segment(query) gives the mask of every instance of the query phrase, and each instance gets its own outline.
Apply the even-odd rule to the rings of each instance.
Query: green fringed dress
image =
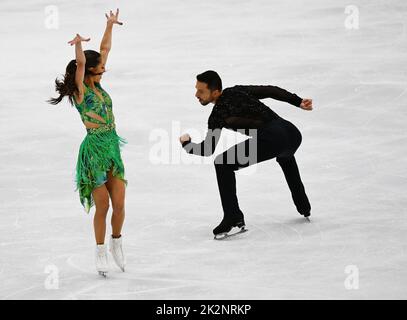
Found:
[[[125,178],[125,171],[120,151],[122,146],[128,141],[117,135],[115,128],[114,117],[112,110],[112,101],[107,92],[103,89],[99,83],[95,83],[95,86],[103,96],[103,102],[93,90],[84,83],[84,98],[81,104],[77,104],[75,100],[75,106],[79,113],[83,122],[87,121],[101,125],[97,128],[86,129],[87,134],[81,144],[79,150],[76,167],[76,187],[75,191],[79,190],[80,202],[88,214],[94,203],[92,192],[95,188],[104,184],[107,180],[107,172],[112,168],[112,175],[117,177],[124,181],[127,187],[128,182]],[[99,120],[87,114],[89,111],[101,117],[104,121]]]

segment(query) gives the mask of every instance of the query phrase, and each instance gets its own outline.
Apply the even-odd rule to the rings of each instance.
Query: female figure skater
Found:
[[[62,81],[56,79],[56,90],[61,95],[57,98],[52,98],[48,101],[52,104],[58,104],[66,95],[71,105],[75,105],[86,128],[87,133],[80,147],[76,168],[76,191],[79,190],[80,201],[88,214],[93,205],[97,206],[94,218],[94,229],[96,241],[96,268],[99,273],[106,277],[108,270],[107,248],[105,244],[106,220],[110,198],[112,203],[113,211],[111,220],[112,232],[110,239],[109,248],[115,262],[124,273],[125,261],[123,253],[121,232],[125,216],[124,204],[127,181],[124,176],[124,166],[121,158],[120,149],[127,141],[116,134],[111,98],[102,87],[100,83],[111,46],[113,24],[123,25],[118,20],[119,8],[115,14],[110,11],[110,15],[106,14],[107,24],[100,47],[100,53],[92,50],[82,50],[81,41],[90,41],[90,38],[86,39],[77,34],[75,38],[67,43],[75,46],[76,59],[70,61],[66,69],[66,73]]]

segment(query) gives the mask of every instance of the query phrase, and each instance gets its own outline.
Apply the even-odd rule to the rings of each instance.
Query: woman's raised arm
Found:
[[[122,25],[123,23],[118,21],[119,12],[118,8],[115,15],[112,11],[110,11],[110,15],[106,14],[105,15],[107,19],[106,29],[105,30],[101,43],[100,47],[101,61],[104,64],[106,64],[107,58],[111,48],[112,38],[112,33],[113,25],[116,24]]]
[[[83,51],[82,48],[81,42],[84,41],[89,41],[90,39],[91,38],[86,38],[88,39],[82,37],[78,34],[76,34],[76,37],[72,40],[68,42],[71,46],[75,45],[76,64],[75,83],[78,90],[78,94],[76,98],[77,99],[77,103],[81,103],[83,99],[84,92],[83,83],[85,71],[86,59]]]

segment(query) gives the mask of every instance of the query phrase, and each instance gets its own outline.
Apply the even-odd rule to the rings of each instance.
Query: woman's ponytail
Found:
[[[70,103],[72,106],[74,103],[73,98],[73,94],[78,91],[75,81],[76,70],[77,68],[75,58],[69,62],[66,68],[66,72],[62,81],[57,78],[55,80],[55,90],[59,93],[59,97],[55,98],[51,98],[46,101],[51,104],[55,105],[61,102],[64,97],[67,96]]]
[[[59,94],[59,97],[55,98],[50,98],[47,102],[54,105],[60,103],[65,96],[68,96],[68,99],[71,105],[74,105],[73,97],[75,92],[79,92],[75,81],[77,65],[76,64],[76,59],[72,59],[68,64],[66,68],[66,72],[62,81],[57,78],[55,81],[55,86],[56,90]],[[85,71],[84,76],[95,75],[89,68],[95,68],[100,62],[101,57],[99,52],[92,50],[85,50],[84,53],[86,61],[85,67]]]

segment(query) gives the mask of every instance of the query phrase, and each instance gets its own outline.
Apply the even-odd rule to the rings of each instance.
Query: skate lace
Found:
[[[122,244],[121,241],[113,240],[112,243],[113,249],[120,249],[122,248]]]
[[[120,243],[115,243],[113,247],[113,250],[117,253],[119,253],[123,255],[122,246]]]
[[[98,259],[103,260],[106,258],[106,253],[102,251],[98,251],[97,254]]]

